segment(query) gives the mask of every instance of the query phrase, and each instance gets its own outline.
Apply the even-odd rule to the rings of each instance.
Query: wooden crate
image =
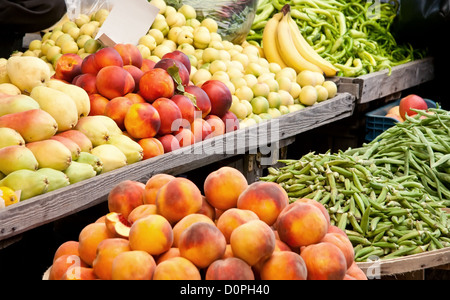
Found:
[[[372,73],[354,78],[344,77],[337,77],[338,87],[339,92],[346,92],[355,96],[358,104],[366,103],[372,101],[395,95],[393,99],[398,98],[401,91],[414,87],[434,79],[435,75],[434,59],[431,57],[410,62],[393,68],[390,76],[387,69],[382,71]]]
[[[268,153],[278,153],[280,142],[301,133],[333,122],[351,116],[355,106],[355,97],[347,93],[340,93],[334,98],[296,112],[288,114],[278,118],[204,141],[163,155],[126,166],[63,188],[35,197],[0,210],[0,241],[8,239],[26,231],[62,218],[106,201],[109,191],[117,184],[125,180],[132,180],[144,182],[153,175],[159,173],[165,173],[177,175],[235,156],[247,154],[262,154],[265,159],[259,163],[273,163],[273,158]]]

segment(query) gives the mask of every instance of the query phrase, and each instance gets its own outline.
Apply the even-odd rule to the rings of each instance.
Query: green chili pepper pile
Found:
[[[310,153],[297,160],[284,160],[285,166],[279,169],[269,168],[269,175],[259,180],[277,182],[287,191],[291,201],[304,197],[316,200],[324,205],[329,212],[332,224],[344,229],[355,248],[355,261],[364,261],[374,255],[383,259],[393,258],[446,247],[450,247],[450,230],[449,213],[441,209],[450,207],[450,177],[448,172],[450,165],[450,113],[437,108],[424,112],[419,112],[418,116],[407,120],[387,130],[371,143],[366,144],[362,147],[336,153],[315,154]],[[418,119],[425,115],[427,119]]]
[[[291,16],[295,20],[308,43],[323,57],[329,61],[339,69],[338,76],[354,77],[386,69],[391,71],[392,67],[425,57],[425,51],[415,49],[409,44],[398,44],[390,31],[392,25],[397,14],[398,1],[392,0],[387,3],[377,1],[355,0],[348,1],[340,0],[294,0],[288,2],[291,6]],[[269,18],[280,11],[287,2],[286,0],[259,0],[256,15],[247,40],[261,43],[263,30]]]

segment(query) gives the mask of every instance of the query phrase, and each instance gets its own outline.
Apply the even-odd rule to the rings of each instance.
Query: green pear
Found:
[[[9,97],[1,98],[0,99],[0,116],[13,113],[25,111],[27,110],[38,109],[40,108],[39,103],[37,102],[32,98],[26,95],[17,95]]]
[[[72,161],[72,154],[70,150],[60,142],[52,139],[47,139],[49,140],[45,140],[26,144],[26,147],[32,151],[38,162],[40,168],[52,168],[61,171],[63,171],[69,167]]]
[[[121,134],[123,135],[115,135],[111,136],[107,143],[115,146],[121,150],[125,155],[127,158],[127,164],[131,164],[142,160],[143,158],[143,149],[139,144],[129,137],[125,135]]]
[[[111,137],[108,129],[99,118],[96,118],[96,116],[87,116],[79,119],[75,129],[81,132],[87,136],[91,142],[94,147],[104,144],[106,144],[107,140]]]
[[[36,86],[31,92],[30,96],[38,102],[42,110],[46,111],[55,119],[58,124],[58,130],[63,131],[73,129],[76,125],[78,121],[78,111],[76,106],[71,97],[63,92],[44,86]]]
[[[11,56],[8,60],[6,67],[9,79],[11,83],[18,87],[23,93],[27,94],[31,93],[32,89],[37,86],[42,86],[46,81],[50,80],[51,75],[51,71],[48,65],[41,59],[37,57],[27,56]]]
[[[99,157],[96,156],[91,153],[87,152],[81,152],[79,157],[77,160],[77,162],[83,163],[87,163],[91,165],[93,167],[97,174],[99,174],[101,173],[103,168],[103,164]]]
[[[23,146],[25,145],[25,141],[21,135],[15,130],[11,128],[5,127],[0,127],[0,149],[5,147],[10,146],[16,145]]]
[[[102,174],[118,168],[125,166],[127,163],[127,158],[123,152],[120,149],[113,145],[107,144],[103,144],[105,145],[100,145],[92,149],[92,154],[98,157],[102,161],[103,165]]]
[[[46,84],[46,86],[60,91],[70,96],[76,105],[79,117],[80,118],[89,115],[90,109],[90,99],[88,93],[82,88],[75,85],[65,83],[59,80],[51,79]]]
[[[104,115],[97,115],[93,117],[103,123],[108,130],[110,134],[110,136],[117,135],[123,135],[123,133],[122,131],[115,121],[109,117]]]
[[[50,168],[41,168],[37,170],[37,172],[46,176],[47,176],[48,182],[48,187],[46,192],[50,192],[55,190],[69,185],[70,183],[69,178],[64,172]]]
[[[71,185],[72,184],[73,184],[93,177],[97,175],[97,173],[94,169],[91,164],[74,161],[64,172],[68,177]]]
[[[24,169],[34,170],[33,171],[37,170],[39,166],[38,162],[33,153],[33,152],[24,146],[14,145],[16,146],[10,146],[0,149],[0,170],[3,174],[7,175],[17,170]]]
[[[27,142],[33,142],[47,139],[51,137],[56,133],[58,129],[58,125],[54,118],[50,114],[43,110],[39,109],[30,110],[6,115],[0,117],[0,127],[7,127],[16,130],[23,138]]]
[[[25,169],[21,169],[13,172],[9,174],[4,178],[0,182],[0,186],[5,186],[10,188],[16,191],[20,191],[20,201],[22,201],[38,195],[40,195],[46,192],[48,188],[48,177],[35,171]]]

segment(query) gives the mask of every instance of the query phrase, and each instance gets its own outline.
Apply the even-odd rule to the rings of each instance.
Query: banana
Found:
[[[280,55],[277,48],[278,41],[277,34],[277,28],[280,21],[284,13],[279,12],[274,15],[267,23],[264,29],[263,34],[262,43],[264,55],[267,60],[271,63],[275,63],[279,64],[281,68],[287,67]]]
[[[330,63],[319,55],[308,43],[303,36],[298,27],[296,22],[292,18],[288,13],[287,19],[289,26],[291,30],[293,41],[298,52],[308,61],[319,67],[325,74],[325,75],[330,77],[335,76],[337,72],[337,68]]]
[[[306,60],[300,53],[295,46],[291,28],[290,27],[288,21],[290,17],[289,11],[287,11],[282,18],[278,24],[277,28],[278,42],[278,49],[282,58],[286,65],[294,69],[298,73],[305,70],[309,70],[315,72],[323,73],[323,71],[316,65]]]

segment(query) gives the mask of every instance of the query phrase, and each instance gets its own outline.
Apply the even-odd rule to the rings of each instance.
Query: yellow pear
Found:
[[[0,149],[0,172],[6,175],[10,174],[14,171],[22,169],[37,170],[39,165],[32,151],[24,146],[14,145],[16,146],[10,146]]]
[[[114,120],[107,116],[103,115],[97,115],[92,117],[99,120],[102,124],[103,123],[108,130],[110,134],[110,136],[117,135],[123,135],[123,133],[122,131]]]
[[[59,80],[51,79],[46,84],[46,86],[63,92],[71,97],[75,104],[77,108],[78,114],[80,118],[89,115],[90,109],[90,101],[89,96],[86,91],[82,88],[75,85],[65,83]]]
[[[92,149],[92,154],[98,157],[102,161],[103,165],[102,174],[118,168],[125,166],[127,163],[127,158],[123,152],[117,147],[113,145],[109,144],[103,144],[105,145],[100,145]]]
[[[93,147],[100,146],[98,145],[106,144],[107,140],[111,137],[108,129],[100,120],[100,119],[95,116],[87,116],[79,119],[75,129],[81,132],[88,137],[91,142]]]
[[[75,127],[78,121],[78,111],[76,106],[72,98],[63,92],[44,86],[38,86],[32,89],[30,96],[38,102],[42,110],[46,111],[55,119],[58,124],[58,131],[64,131],[72,129]]]
[[[0,93],[6,94],[9,95],[18,95],[22,94],[21,90],[18,87],[11,83],[1,83],[0,86]]]
[[[11,83],[18,87],[22,92],[27,94],[30,93],[33,88],[37,86],[42,86],[45,82],[49,80],[51,76],[51,71],[48,65],[41,59],[37,57],[29,56],[12,56],[8,59],[7,66],[7,72]]]
[[[36,142],[28,143],[27,142],[26,147],[32,151],[38,162],[40,168],[52,168],[56,170],[63,171],[68,168],[72,161],[72,154],[70,150],[60,142],[52,139],[47,140],[40,141]]]
[[[20,146],[24,146],[25,145],[25,141],[21,135],[15,130],[11,128],[7,127],[0,127],[0,149],[4,148],[4,147],[16,145]]]
[[[0,58],[0,84],[5,83],[10,83],[9,77],[7,71],[6,64],[7,66],[7,59],[5,58]]]
[[[38,109],[40,108],[39,103],[29,96],[25,95],[16,95],[14,96],[0,98],[0,116],[13,113],[25,111],[27,110]]]
[[[115,146],[124,153],[127,158],[127,164],[131,164],[142,160],[143,158],[143,149],[140,145],[140,144],[136,142],[129,137],[125,135],[121,134],[123,135],[115,135],[111,136],[107,143]]]

